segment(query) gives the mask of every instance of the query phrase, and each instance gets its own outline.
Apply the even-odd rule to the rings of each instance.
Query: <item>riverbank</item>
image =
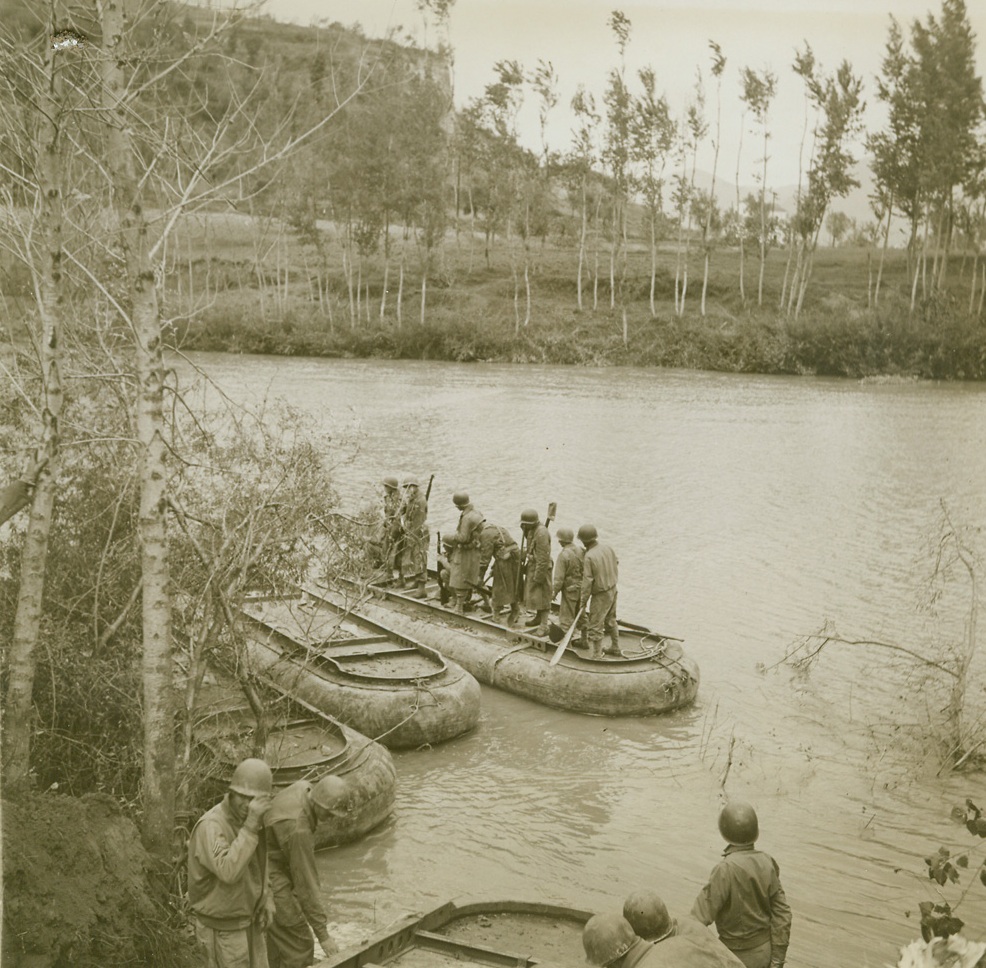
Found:
[[[765,311],[678,318],[667,314],[652,318],[637,307],[627,313],[626,342],[620,312],[579,312],[553,305],[527,327],[516,331],[512,321],[475,314],[466,318],[452,306],[434,310],[424,322],[368,322],[330,326],[315,313],[295,312],[280,320],[262,316],[258,311],[217,305],[197,319],[174,328],[175,343],[182,349],[313,357],[568,364],[586,366],[653,366],[743,373],[816,375],[858,378],[881,375],[947,380],[986,380],[986,327],[949,315],[932,323],[913,317],[898,303],[876,310],[858,310],[844,300],[829,298],[794,320]]]
[[[573,253],[560,244],[547,243],[528,256],[529,310],[523,258],[505,242],[485,253],[481,240],[465,234],[449,239],[424,281],[413,251],[404,261],[403,281],[396,260],[369,259],[355,271],[331,236],[321,268],[300,240],[287,238],[270,266],[249,250],[250,222],[217,216],[183,225],[180,249],[189,252],[166,276],[163,306],[172,323],[174,342],[183,349],[319,357],[569,364],[587,366],[655,366],[727,372],[860,377],[883,375],[950,380],[986,380],[986,325],[981,317],[971,262],[955,258],[945,291],[923,297],[920,284],[912,311],[910,273],[904,251],[889,250],[879,271],[880,253],[860,247],[819,249],[801,313],[795,318],[779,308],[789,268],[786,250],[768,252],[760,297],[757,259],[727,246],[714,251],[704,300],[702,255],[694,245],[686,258],[688,279],[683,311],[676,312],[676,252],[666,245],[659,249],[652,296],[649,253],[638,245],[629,251],[624,281],[615,280],[616,296],[611,299],[608,254],[600,252],[595,276],[584,270],[580,309]]]

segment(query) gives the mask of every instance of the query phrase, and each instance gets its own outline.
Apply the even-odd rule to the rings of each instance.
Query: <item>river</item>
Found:
[[[620,613],[683,640],[703,673],[698,702],[689,710],[655,719],[599,719],[552,710],[484,687],[482,720],[475,733],[435,749],[394,754],[399,783],[396,816],[360,843],[319,855],[332,921],[341,941],[456,896],[544,899],[594,910],[619,909],[630,890],[656,888],[674,912],[686,913],[723,847],[715,826],[723,792],[753,801],[761,817],[761,847],[777,858],[795,919],[788,962],[795,968],[893,964],[897,947],[917,937],[917,902],[931,896],[922,858],[941,843],[963,845],[964,831],[947,820],[952,803],[983,796],[982,778],[936,778],[933,761],[895,725],[919,719],[925,697],[888,653],[831,646],[809,678],[773,666],[796,639],[832,619],[842,634],[926,648],[936,634],[961,634],[963,585],[952,585],[943,630],[921,609],[942,499],[957,524],[982,525],[986,515],[986,386],[765,377],[681,371],[321,360],[194,354],[190,359],[234,400],[252,406],[277,397],[312,415],[339,440],[336,475],[344,507],[375,501],[383,474],[435,475],[428,519],[433,530],[454,528],[453,490],[466,489],[488,520],[516,527],[521,509],[558,502],[556,525],[592,522],[620,554]],[[986,930],[986,904],[974,889],[962,908],[976,938]]]

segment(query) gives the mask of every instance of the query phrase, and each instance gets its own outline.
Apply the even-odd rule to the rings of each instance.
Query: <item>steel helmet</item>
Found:
[[[578,538],[583,544],[587,544],[596,540],[597,540],[598,534],[596,527],[590,524],[583,524],[578,530]]]
[[[638,936],[647,940],[663,940],[672,932],[674,925],[666,906],[661,897],[654,891],[640,891],[632,894],[626,898],[623,909],[623,915]]]
[[[321,778],[313,787],[311,793],[313,802],[319,807],[325,810],[329,810],[339,807],[348,794],[348,787],[345,781],[336,775],[329,774]]]
[[[755,810],[750,804],[742,801],[731,801],[721,810],[718,821],[719,830],[723,838],[730,844],[740,846],[751,844],[757,840],[759,833],[758,820]]]
[[[470,503],[468,493],[460,491],[454,494],[452,499],[453,503],[456,507],[463,508]]]
[[[522,526],[526,524],[530,525],[539,523],[539,516],[536,510],[529,508],[523,511],[520,516],[520,522]]]
[[[419,479],[415,476],[412,475],[404,477],[402,484],[403,487],[414,486],[419,486]]]
[[[263,760],[255,758],[248,758],[239,763],[235,769],[231,779],[229,789],[234,792],[248,797],[269,796],[272,792],[272,773],[270,768]]]
[[[382,483],[384,487],[391,489],[397,489],[399,485],[397,477],[391,475],[383,478]]]
[[[574,539],[574,532],[571,528],[565,527],[561,527],[557,529],[556,536],[559,543],[564,544],[571,543]]]
[[[592,964],[603,968],[625,955],[637,938],[631,925],[622,915],[612,913],[596,914],[588,920],[583,929],[582,940],[587,960]]]

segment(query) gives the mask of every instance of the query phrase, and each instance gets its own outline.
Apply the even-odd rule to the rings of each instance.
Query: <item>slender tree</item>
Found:
[[[768,148],[770,135],[769,126],[769,110],[776,92],[776,76],[768,70],[758,73],[746,67],[742,75],[742,91],[741,98],[757,122],[762,143],[762,154],[759,160],[760,166],[755,178],[758,184],[759,246],[758,306],[762,306],[767,240],[767,166],[769,158]]]
[[[722,78],[727,62],[719,44],[710,39],[709,47],[712,52],[712,63],[711,72],[716,84],[716,113],[715,134],[713,142],[713,164],[708,202],[702,224],[702,243],[704,260],[703,267],[703,278],[700,315],[706,316],[706,303],[713,242],[713,221],[717,212],[716,183],[721,137]]]
[[[587,241],[589,232],[591,206],[590,191],[594,165],[598,160],[597,136],[601,118],[597,111],[593,96],[580,84],[572,100],[571,106],[577,122],[573,135],[573,145],[568,159],[578,205],[579,231],[577,269],[577,303],[579,311],[583,310],[583,279],[587,256]]]

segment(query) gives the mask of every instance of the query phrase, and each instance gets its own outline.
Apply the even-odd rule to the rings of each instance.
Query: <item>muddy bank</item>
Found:
[[[30,793],[2,800],[3,866],[3,931],[2,962],[5,968],[120,968],[155,965],[164,968],[178,968],[191,964],[190,949],[183,931],[174,925],[172,913],[153,898],[147,874],[150,865],[135,826],[111,797],[92,793],[79,799],[53,794]]]

